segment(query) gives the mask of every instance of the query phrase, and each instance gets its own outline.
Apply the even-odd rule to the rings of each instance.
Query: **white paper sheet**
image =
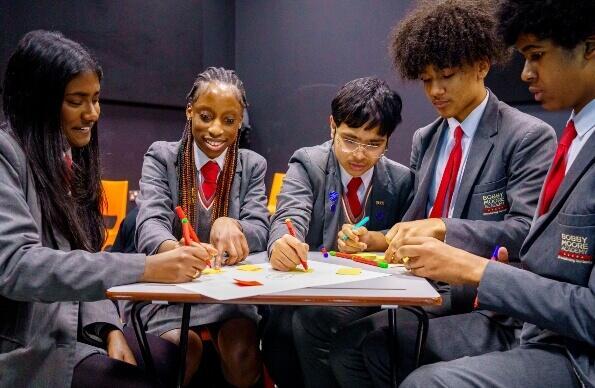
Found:
[[[263,270],[259,271],[241,271],[236,267],[223,267],[224,272],[218,274],[204,275],[192,282],[178,284],[179,287],[192,291],[217,300],[227,300],[291,290],[300,288],[322,286],[390,276],[390,272],[375,272],[363,270],[357,275],[339,275],[335,272],[340,268],[349,267],[312,260],[308,260],[308,265],[314,271],[306,273],[299,270],[291,272],[281,272],[272,269],[269,263],[263,264],[254,264]],[[234,279],[259,281],[263,286],[239,286],[234,283]],[[252,264],[248,259],[241,264]]]

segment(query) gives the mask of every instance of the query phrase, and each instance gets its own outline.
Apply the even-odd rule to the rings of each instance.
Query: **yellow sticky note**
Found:
[[[357,275],[361,274],[362,270],[359,268],[351,268],[346,267],[342,268],[339,268],[336,273],[336,274],[341,275]]]
[[[308,270],[307,271],[300,267],[297,267],[293,269],[289,272],[302,273],[310,273],[314,271],[313,268],[308,268]]]
[[[206,268],[202,271],[202,275],[220,274],[221,273],[225,271],[222,269],[208,268]]]
[[[262,268],[256,265],[250,264],[244,264],[246,265],[242,265],[235,267],[239,270],[242,271],[246,271],[255,272],[262,271]]]
[[[355,255],[359,256],[368,260],[371,260],[376,261],[377,259],[377,255],[373,253],[356,253]]]

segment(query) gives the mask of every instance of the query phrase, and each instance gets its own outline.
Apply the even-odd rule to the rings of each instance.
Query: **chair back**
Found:
[[[114,242],[120,226],[126,215],[127,204],[128,200],[128,181],[118,181],[102,180],[102,185],[105,193],[106,205],[102,212],[107,229],[106,233],[107,237],[103,247],[104,250],[112,246]]]
[[[275,173],[273,177],[270,193],[268,199],[268,203],[267,207],[270,213],[271,214],[275,213],[277,201],[277,196],[280,192],[282,187],[283,180],[285,176],[285,173]]]

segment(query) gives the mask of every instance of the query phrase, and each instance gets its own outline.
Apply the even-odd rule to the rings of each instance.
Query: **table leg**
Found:
[[[391,374],[391,387],[396,388],[398,387],[397,380],[397,361],[398,363],[397,354],[398,354],[397,349],[398,344],[397,333],[397,306],[392,308],[388,308],[389,332],[389,358]]]
[[[415,368],[418,368],[420,366],[421,356],[424,349],[427,336],[428,332],[429,320],[428,316],[426,312],[423,308],[415,306],[411,306],[403,308],[413,313],[417,317],[418,321],[418,327],[416,341]]]
[[[186,363],[186,357],[188,342],[188,336],[191,304],[185,303],[184,302],[183,307],[182,323],[180,335],[179,349],[180,353],[180,363],[178,373],[178,382],[177,387],[183,387]]]
[[[132,324],[143,359],[145,367],[148,372],[149,376],[151,376],[156,383],[157,387],[161,385],[158,378],[154,364],[146,334],[140,313],[143,308],[150,304],[150,302],[135,302],[132,307],[131,314],[131,318]]]

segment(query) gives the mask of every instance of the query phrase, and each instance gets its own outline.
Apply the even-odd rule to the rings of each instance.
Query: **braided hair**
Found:
[[[178,203],[186,214],[191,225],[195,225],[197,187],[193,146],[192,122],[190,118],[186,122],[177,158],[178,192]],[[230,192],[236,168],[239,145],[239,138],[240,130],[237,137],[229,147],[222,172],[219,176],[212,209],[211,224],[219,217],[224,217],[228,216]],[[198,75],[187,97],[187,105],[191,106],[211,83],[217,82],[234,86],[236,90],[238,100],[243,108],[247,107],[246,93],[242,82],[233,70],[229,70],[219,67],[210,67]]]

